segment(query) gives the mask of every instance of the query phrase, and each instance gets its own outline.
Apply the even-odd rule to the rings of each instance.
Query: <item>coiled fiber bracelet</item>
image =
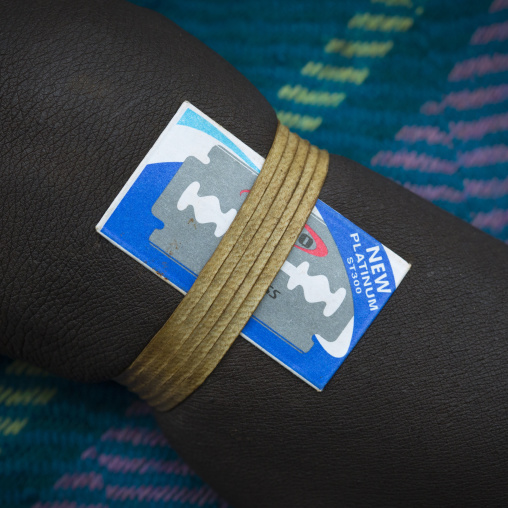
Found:
[[[188,293],[168,320],[133,362],[116,380],[138,394],[157,410],[166,411],[176,406],[200,386],[217,365],[252,315],[284,262],[303,228],[315,204],[327,173],[329,156],[327,152],[317,148],[279,124],[273,144],[261,171],[245,201],[227,232]]]

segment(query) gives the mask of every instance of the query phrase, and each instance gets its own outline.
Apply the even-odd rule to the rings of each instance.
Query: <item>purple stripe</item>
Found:
[[[451,147],[451,143],[453,139],[468,140],[477,140],[482,139],[485,135],[508,130],[508,112],[503,114],[493,115],[482,118],[478,120],[470,121],[450,122],[448,125],[449,129],[449,133],[441,130],[437,127],[431,126],[403,126],[396,134],[395,139],[399,141],[403,141],[407,143],[413,143],[423,141],[430,145],[435,145],[439,144]]]
[[[416,194],[430,201],[440,200],[458,203],[464,201],[464,192],[457,190],[445,185],[434,186],[432,185],[417,185],[405,182],[404,187],[410,190]]]
[[[473,35],[471,39],[470,44],[474,45],[479,44],[485,44],[489,42],[496,41],[505,41],[508,37],[508,22],[504,22],[502,23],[497,23],[490,25],[478,28]]]
[[[491,146],[483,147],[459,154],[459,165],[465,167],[480,167],[503,163],[508,161],[508,146],[504,145],[497,145],[495,146]]]
[[[153,501],[162,501],[166,502],[179,500],[183,502],[188,499],[192,498],[194,502],[201,506],[207,501],[211,501],[217,498],[216,494],[207,486],[204,485],[198,489],[189,489],[185,487],[173,486],[130,486],[106,485],[106,499],[119,500],[144,501],[148,502]]]
[[[422,113],[428,115],[433,115],[441,113],[447,106],[460,111],[475,109],[480,108],[486,105],[499,103],[505,101],[508,97],[508,84],[502,84],[504,85],[492,86],[485,88],[480,88],[472,91],[466,90],[451,93],[443,97],[441,102],[430,101],[425,103],[421,108]]]
[[[489,229],[495,232],[503,230],[508,224],[508,210],[495,209],[490,212],[486,213],[481,212],[477,214],[472,223],[476,227],[484,229]]]
[[[508,192],[508,177],[504,180],[496,178],[485,180],[464,180],[464,190],[460,191],[451,187],[444,185],[418,185],[407,182],[403,186],[416,194],[430,201],[441,200],[457,203],[464,201],[469,197],[475,197],[485,199],[491,199],[505,196]]]
[[[433,157],[426,154],[416,152],[404,149],[396,152],[388,151],[382,151],[376,154],[371,160],[371,164],[375,166],[397,167],[401,167],[407,170],[417,170],[430,173],[437,173],[452,174],[457,171],[458,167],[456,162]]]
[[[119,455],[114,455],[100,454],[97,459],[100,466],[105,467],[111,472],[120,473],[130,473],[135,472],[142,474],[149,472],[155,472],[159,473],[187,475],[194,474],[192,470],[182,460],[178,459],[169,461],[153,459],[146,457],[134,458],[130,458]]]
[[[452,139],[448,133],[441,131],[438,127],[430,126],[403,126],[396,135],[394,139],[414,143],[420,141],[424,141],[431,145],[438,144],[448,145]]]
[[[508,177],[503,180],[496,178],[488,180],[464,180],[465,192],[467,195],[481,198],[496,198],[505,196],[508,192]]]
[[[125,473],[138,472],[140,475],[148,472],[156,472],[169,474],[194,475],[193,471],[189,467],[189,466],[180,459],[172,460],[160,460],[143,457],[131,458],[119,455],[112,455],[102,454],[98,455],[96,447],[92,446],[86,450],[81,454],[81,460],[86,460],[88,459],[97,460],[100,466],[105,467],[111,472],[120,473]]]
[[[117,429],[113,428],[106,431],[101,437],[101,441],[105,441],[128,442],[134,445],[146,445],[154,447],[156,446],[169,447],[167,440],[159,430],[155,430],[143,428],[135,428],[123,428]]]
[[[102,475],[94,472],[90,472],[88,473],[83,473],[65,474],[60,478],[57,481],[54,486],[54,490],[61,489],[70,489],[87,488],[90,490],[103,490],[104,484]]]
[[[508,0],[494,0],[489,9],[489,13],[492,13],[500,11],[508,8]]]
[[[208,489],[206,493],[204,495],[198,502],[198,506],[202,506],[206,503],[214,502],[218,499],[218,495],[212,490]]]
[[[80,457],[81,460],[91,459],[95,459],[97,456],[97,451],[95,446],[91,446],[93,447],[90,447],[83,452],[82,453]]]
[[[478,120],[466,122],[462,121],[457,123],[451,122],[449,125],[450,132],[453,137],[464,140],[480,139],[487,134],[508,130],[508,113],[501,114],[484,117]]]
[[[193,493],[189,493],[189,501],[193,504],[198,504],[202,507],[206,501],[218,497],[210,488],[205,485],[203,485],[197,492]]]
[[[75,501],[71,501],[63,500],[65,501],[49,502],[38,502],[33,505],[32,504],[32,508],[108,508],[108,505],[100,504],[79,504]]]
[[[481,76],[501,72],[508,70],[508,55],[504,54],[496,54],[492,55],[483,55],[460,62],[455,65],[448,77],[449,81],[458,81],[470,78],[476,76]]]

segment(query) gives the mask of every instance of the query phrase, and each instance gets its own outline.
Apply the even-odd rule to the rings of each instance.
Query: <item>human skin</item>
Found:
[[[240,337],[202,386],[174,410],[156,416],[172,445],[204,479],[237,507],[429,506],[494,506],[507,504],[506,475],[508,470],[507,403],[508,325],[507,321],[508,247],[357,163],[332,154],[329,173],[319,198],[412,264],[409,274],[322,393],[316,392]],[[185,99],[266,158],[278,124],[274,111],[253,85],[211,50],[162,16],[118,0],[1,0],[0,5],[0,156],[2,176],[0,191],[0,353],[21,358],[67,378],[90,382],[115,378],[131,364],[181,301],[182,295],[95,233],[95,225]]]

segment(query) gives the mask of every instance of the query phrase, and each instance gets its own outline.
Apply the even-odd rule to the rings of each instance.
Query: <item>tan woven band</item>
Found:
[[[127,370],[116,379],[130,388],[158,410],[165,411],[174,407],[199,387],[217,365],[241,331],[266,293],[269,286],[277,274],[302,230],[317,199],[328,169],[328,153],[311,145],[279,124],[273,144],[263,167],[244,203],[219,245],[176,310]]]

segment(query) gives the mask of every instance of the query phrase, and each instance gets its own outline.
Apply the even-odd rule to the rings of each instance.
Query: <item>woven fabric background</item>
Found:
[[[508,233],[508,0],[323,0],[222,1],[216,0],[135,0],[138,4],[160,11],[217,51],[249,78],[272,103],[282,122],[322,147],[361,162],[507,243]],[[148,408],[114,383],[89,386],[61,380],[20,362],[0,358],[0,507],[93,508],[134,506],[209,507],[227,506],[174,452],[158,430]]]

